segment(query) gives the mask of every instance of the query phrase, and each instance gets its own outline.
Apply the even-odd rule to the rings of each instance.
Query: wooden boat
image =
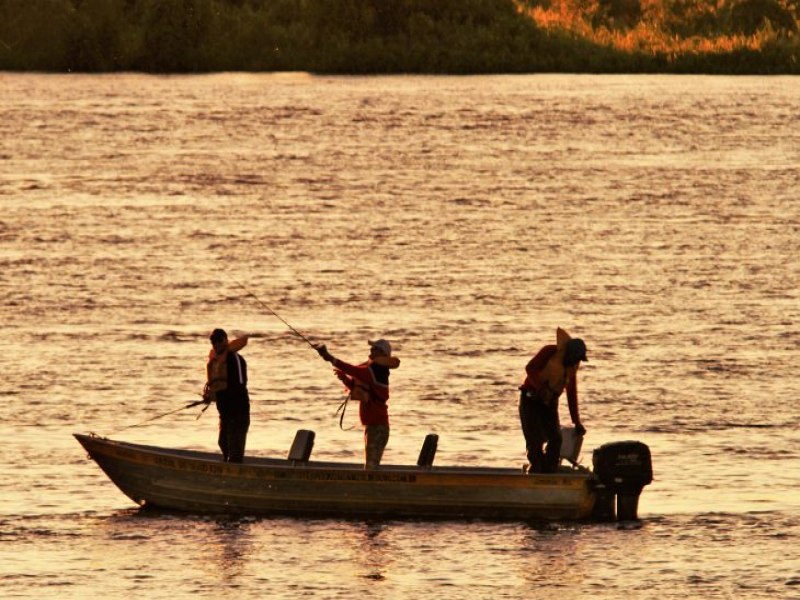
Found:
[[[300,430],[287,458],[246,457],[243,464],[224,463],[216,453],[164,448],[116,441],[91,435],[75,434],[76,438],[92,458],[125,495],[139,505],[194,513],[311,515],[349,517],[473,518],[511,520],[583,520],[595,517],[613,517],[613,499],[618,493],[586,467],[562,467],[558,473],[527,475],[520,469],[449,466],[432,466],[438,437],[431,435],[427,437],[417,465],[383,465],[373,470],[365,470],[362,464],[309,461],[314,432]],[[636,508],[646,472],[620,497],[635,497],[620,503],[620,518],[636,518]],[[644,471],[649,470],[649,452],[637,458],[628,447],[628,462],[645,462]]]

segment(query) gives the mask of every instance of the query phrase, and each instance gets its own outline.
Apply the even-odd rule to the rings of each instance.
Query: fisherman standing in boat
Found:
[[[369,341],[370,349],[369,359],[365,363],[355,366],[333,357],[328,351],[325,345],[316,346],[317,351],[323,359],[331,363],[335,368],[334,372],[350,391],[351,398],[359,401],[359,414],[361,422],[364,427],[365,455],[365,469],[373,469],[378,467],[389,438],[389,424],[387,403],[389,398],[389,380],[390,370],[398,367],[401,361],[392,355],[391,344],[386,340],[380,339],[376,341]]]
[[[250,405],[247,384],[247,363],[238,353],[247,343],[248,337],[244,336],[229,342],[226,332],[221,329],[214,329],[209,338],[212,345],[207,364],[207,381],[204,392],[204,398],[207,403],[215,402],[219,413],[219,432],[218,443],[225,462],[238,463],[243,462],[247,434],[250,422]]]
[[[558,412],[558,399],[566,387],[570,415],[578,435],[583,436],[586,431],[580,420],[577,389],[577,371],[581,361],[587,361],[585,343],[580,338],[572,338],[559,327],[556,332],[557,344],[544,346],[526,365],[526,378],[520,389],[519,413],[529,461],[528,472],[551,473],[556,471],[559,463],[562,438]]]

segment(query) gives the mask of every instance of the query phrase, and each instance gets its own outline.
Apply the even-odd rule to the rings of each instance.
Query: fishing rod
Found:
[[[233,278],[234,283],[235,283],[261,306],[287,326],[292,332],[304,341],[316,351],[317,351],[317,347],[305,336],[296,329],[284,319],[275,311],[241,283]]]
[[[241,283],[237,279],[232,279],[239,287],[270,313],[282,322],[296,335],[304,341],[313,349],[317,352],[317,347],[305,336],[284,319],[275,311]],[[115,434],[128,429],[140,426],[153,421],[178,412],[204,404],[206,404],[196,418],[198,420],[211,404],[204,399],[188,403],[176,409],[152,417],[140,422],[122,428],[109,433],[109,435]],[[346,405],[346,400],[340,408],[342,412],[341,419],[345,418],[343,409]]]
[[[318,352],[318,347],[311,342],[308,338],[301,333],[284,319],[268,305],[260,299],[251,291],[236,279],[232,279],[246,294],[252,298],[261,306],[287,326],[293,333],[303,340],[313,349]],[[339,406],[334,416],[339,416],[339,426],[344,431],[343,422],[348,401],[350,400],[352,394],[349,394]]]
[[[155,416],[134,424],[121,428],[109,433],[110,436],[125,430],[143,425],[150,422],[178,412],[184,410],[198,406],[202,404],[206,404],[206,406],[197,418],[202,415],[206,408],[208,407],[209,403],[204,400],[199,400],[188,403],[176,409]]]

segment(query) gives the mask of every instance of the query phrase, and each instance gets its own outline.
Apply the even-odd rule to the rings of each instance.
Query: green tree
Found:
[[[204,45],[212,28],[214,13],[211,0],[140,0],[138,9],[142,11],[142,25],[144,29],[139,67],[147,71],[156,72],[190,72],[203,70],[205,54]]]
[[[67,69],[66,53],[68,28],[74,8],[69,0],[3,0],[0,4],[0,68],[7,69],[63,71]]]
[[[749,35],[768,25],[774,30],[783,33],[796,32],[798,28],[792,12],[787,8],[783,6],[776,0],[741,0],[733,5],[731,9],[731,27],[734,32]]]

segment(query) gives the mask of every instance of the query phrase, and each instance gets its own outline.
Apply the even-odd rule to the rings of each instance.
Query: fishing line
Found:
[[[108,435],[113,435],[122,431],[136,427],[138,427],[153,421],[178,412],[184,410],[198,406],[201,404],[206,404],[206,406],[197,418],[199,418],[208,406],[205,400],[198,400],[187,404],[176,409],[155,416],[142,421],[116,430],[109,433]]]
[[[307,343],[313,349],[317,351],[316,346],[305,336],[284,319],[275,311],[241,283],[237,279],[230,278],[235,283],[261,306],[287,326],[293,333]],[[201,404],[206,404],[196,418],[199,419],[211,403],[201,400],[192,402],[173,410],[155,416],[134,424],[112,431],[107,435],[113,435],[122,431],[140,426],[161,418],[171,415],[180,411],[195,407]],[[339,409],[346,407],[346,400]],[[343,419],[344,415],[344,410],[342,410],[341,418]]]
[[[283,323],[296,335],[303,340],[313,349],[318,352],[317,347],[305,336],[301,333],[283,318],[274,310],[240,282],[232,277],[231,280],[239,286],[243,291],[271,314],[277,318]],[[339,416],[339,426],[343,431],[352,429],[352,427],[346,429],[342,426],[348,401],[350,400],[352,394],[349,394],[339,406],[334,416]]]
[[[353,429],[352,425],[346,429],[343,426],[343,420],[345,416],[347,405],[352,396],[352,393],[348,393],[346,397],[338,407],[334,416],[339,416],[339,426],[342,431],[347,431]]]
[[[296,335],[307,343],[312,348],[316,351],[317,349],[315,345],[306,337],[284,319],[268,305],[260,299],[252,292],[237,280],[231,278],[234,283],[235,283],[261,306],[282,322]]]

